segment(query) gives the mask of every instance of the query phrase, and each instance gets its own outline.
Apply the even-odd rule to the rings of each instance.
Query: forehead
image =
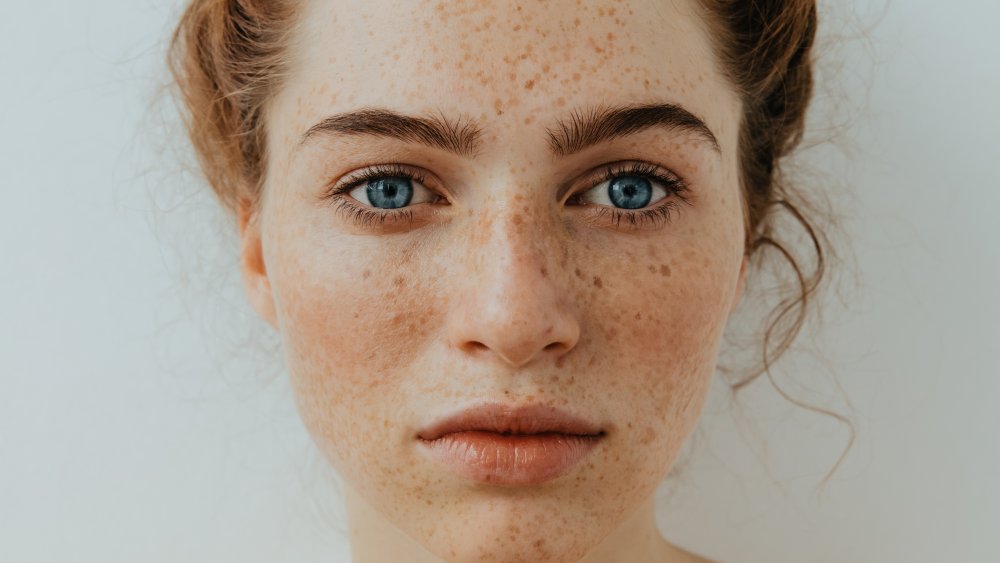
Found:
[[[565,113],[571,109],[651,101],[677,103],[704,119],[719,136],[726,136],[728,112],[738,101],[716,68],[713,50],[694,0],[583,1],[579,0],[483,1],[364,0],[307,0],[289,51],[291,65],[283,93],[295,98],[299,130],[328,113],[373,105],[417,113],[439,112],[464,115],[499,128],[525,126],[538,118]]]

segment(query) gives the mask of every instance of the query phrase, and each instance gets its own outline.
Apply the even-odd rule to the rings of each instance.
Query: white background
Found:
[[[182,165],[186,150],[156,89],[163,82],[162,51],[179,3],[126,0],[7,2],[0,18],[0,519],[0,561],[94,561],[347,561],[348,553],[334,478],[306,438],[277,364],[245,350],[260,329],[242,301],[228,240],[218,235],[196,175]],[[721,384],[713,387],[693,455],[659,516],[664,535],[691,550],[727,562],[1000,562],[1000,407],[1000,139],[1000,46],[997,3],[857,0],[826,11],[821,65],[828,80],[817,95],[816,139],[833,123],[836,142],[804,151],[803,157],[845,209],[844,228],[854,243],[858,274],[846,274],[841,309],[832,308],[827,330],[811,339],[826,359],[798,355],[782,365],[792,393],[850,415],[859,434],[850,454],[826,487],[816,488],[848,438],[844,427],[787,405],[762,378],[732,406]],[[830,381],[840,382],[853,410],[836,401]]]

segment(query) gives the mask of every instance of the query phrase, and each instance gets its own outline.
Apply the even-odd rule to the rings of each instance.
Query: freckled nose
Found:
[[[449,272],[449,286],[460,288],[451,305],[448,332],[451,344],[466,353],[479,356],[491,353],[514,368],[520,368],[538,361],[554,361],[574,348],[580,336],[580,326],[565,286],[568,280],[559,269],[559,251],[557,238],[543,232],[544,228],[523,212],[521,206],[505,206],[486,213],[494,216],[469,223],[475,234],[468,237],[463,258]]]

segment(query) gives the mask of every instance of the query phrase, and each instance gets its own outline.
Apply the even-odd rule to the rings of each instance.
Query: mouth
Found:
[[[551,406],[538,404],[519,407],[497,403],[488,403],[450,415],[421,430],[417,436],[422,449],[430,458],[455,475],[473,482],[507,486],[537,485],[567,474],[592,452],[605,435],[605,431],[598,425]]]

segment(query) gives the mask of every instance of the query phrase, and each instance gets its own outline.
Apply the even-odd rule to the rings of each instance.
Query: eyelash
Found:
[[[645,162],[632,162],[624,165],[618,164],[607,165],[596,183],[590,188],[571,196],[568,201],[579,203],[583,195],[598,185],[625,176],[634,176],[654,181],[662,185],[667,193],[660,203],[651,208],[636,210],[626,210],[582,201],[583,206],[597,206],[602,209],[592,221],[597,225],[601,217],[611,213],[617,229],[623,216],[633,228],[639,228],[647,223],[669,225],[673,213],[679,210],[678,202],[690,204],[687,184],[682,178],[663,172],[661,168]],[[411,168],[395,164],[371,166],[353,175],[340,184],[329,186],[322,198],[329,201],[353,223],[366,227],[376,222],[383,225],[387,220],[392,224],[404,218],[412,224],[414,214],[409,210],[370,210],[350,202],[349,192],[371,181],[388,177],[400,177],[426,186],[426,175]]]

